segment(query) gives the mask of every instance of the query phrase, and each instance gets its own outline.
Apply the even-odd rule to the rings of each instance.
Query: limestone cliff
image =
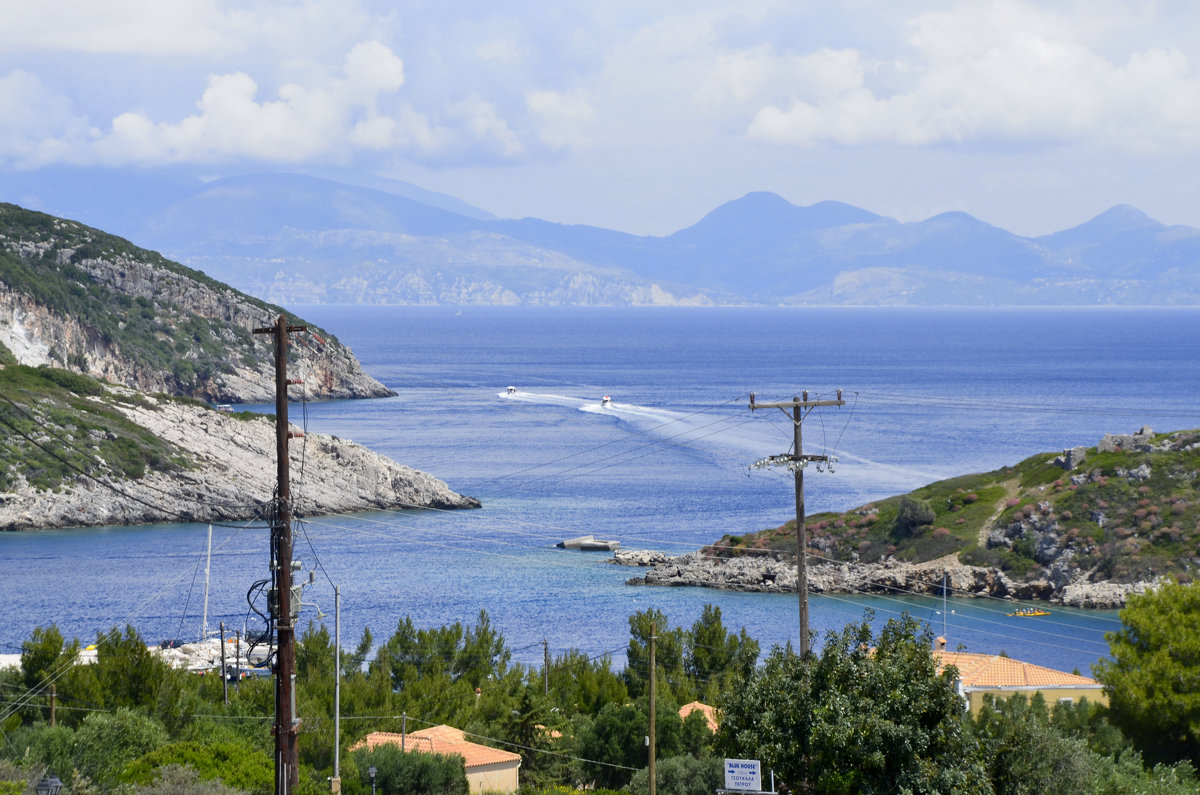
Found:
[[[273,421],[266,416],[224,413],[191,402],[141,395],[124,387],[111,387],[86,399],[158,439],[165,446],[159,457],[164,463],[131,474],[119,472],[111,454],[95,444],[93,460],[67,478],[54,489],[34,484],[24,475],[10,476],[0,499],[0,529],[9,530],[170,522],[250,520],[260,516],[271,498],[275,481],[275,434]],[[429,475],[398,464],[355,443],[327,435],[311,433],[290,443],[293,511],[297,517],[381,509],[479,507],[478,501],[453,492],[445,483]],[[36,418],[42,445],[78,450],[83,439],[101,442],[107,437],[130,438],[129,430],[88,428],[86,419],[57,427],[48,415]]]
[[[124,240],[74,222],[0,203],[0,342],[19,363],[60,367],[145,391],[187,396],[215,403],[265,402],[274,399],[270,339],[251,331],[270,324],[283,311]],[[352,353],[331,336],[312,326],[313,332],[298,338],[292,350],[293,370],[304,378],[310,399],[385,397],[393,393],[364,372]]]

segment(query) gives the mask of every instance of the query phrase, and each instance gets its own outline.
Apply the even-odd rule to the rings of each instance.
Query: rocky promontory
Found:
[[[217,404],[273,401],[272,344],[269,335],[253,334],[255,328],[270,326],[284,311],[127,241],[78,223],[0,203],[0,351],[23,365],[57,367],[149,392],[181,395]],[[373,398],[395,394],[365,372],[350,350],[322,330],[309,326],[312,332],[294,337],[289,370],[302,380],[309,399]],[[289,317],[289,324],[305,325],[301,319]]]
[[[1099,608],[1120,608],[1130,593],[1142,593],[1158,581],[1141,581],[1134,583],[1090,582],[1082,578],[1060,582],[1048,579],[1014,580],[997,568],[966,565],[951,557],[924,563],[909,563],[890,558],[876,564],[821,562],[810,565],[806,574],[810,593],[903,594],[942,595],[944,587],[948,595],[1008,598],[1019,600],[1044,600],[1072,607]],[[739,591],[794,594],[797,588],[796,562],[772,555],[721,557],[695,551],[674,557],[658,551],[631,550],[615,552],[612,563],[646,569],[642,575],[628,579],[630,585],[703,587]]]
[[[1041,453],[990,472],[958,476],[847,510],[823,512],[805,517],[809,589],[816,592],[941,594],[944,575],[951,593],[1051,602],[1071,606],[1109,608],[1123,606],[1128,593],[1141,592],[1167,577],[1190,583],[1200,571],[1200,502],[1195,498],[1200,479],[1200,429],[1156,433],[1146,425],[1130,433],[1105,434],[1096,446]],[[777,527],[725,536],[697,552],[675,558],[622,551],[616,562],[648,567],[647,573],[630,582],[652,585],[690,585],[760,591],[795,591],[796,524],[793,520]]]
[[[0,530],[11,530],[158,523],[252,520],[260,517],[272,498],[276,474],[275,422],[268,416],[219,412],[193,402],[139,394],[126,388],[109,386],[104,395],[91,400],[109,407],[165,444],[171,464],[149,468],[139,477],[121,477],[97,453],[91,476],[77,475],[55,488],[39,488],[24,477],[15,478],[0,495]],[[475,508],[480,502],[452,491],[444,482],[424,473],[399,464],[356,443],[324,434],[310,433],[289,443],[293,513],[297,517],[372,510],[414,508]],[[68,432],[62,429],[50,429],[55,435]]]

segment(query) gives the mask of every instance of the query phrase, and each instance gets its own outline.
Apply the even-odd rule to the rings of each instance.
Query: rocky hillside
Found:
[[[215,403],[261,402],[273,400],[274,390],[270,339],[251,330],[270,325],[283,310],[253,298],[157,254],[85,225],[0,203],[0,345],[18,362],[29,365],[52,365],[144,391],[186,396]],[[302,375],[310,399],[381,397],[393,393],[364,372],[352,353],[331,336],[311,326],[314,332],[303,336],[292,349],[293,373]]]
[[[0,369],[0,530],[192,521],[247,520],[258,518],[271,498],[275,482],[275,434],[273,418],[256,414],[219,412],[193,400],[147,395],[126,387],[108,385],[64,370],[7,364]],[[296,516],[411,507],[478,508],[478,501],[455,493],[442,481],[394,462],[352,442],[312,433],[291,442],[293,510]]]
[[[1097,446],[1034,456],[1013,467],[934,483],[910,493],[839,513],[818,514],[807,518],[812,590],[940,592],[944,572],[953,591],[1049,600],[1084,606],[1117,606],[1127,595],[1168,574],[1186,583],[1200,573],[1200,430],[1158,434],[1145,427],[1134,434],[1105,436]],[[655,566],[640,582],[651,584],[682,584],[757,590],[795,590],[794,522],[745,536],[727,536],[698,553],[666,561],[627,556],[619,562]]]

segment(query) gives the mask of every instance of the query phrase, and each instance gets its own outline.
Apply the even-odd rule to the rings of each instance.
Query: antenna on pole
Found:
[[[750,468],[761,468],[775,465],[782,466],[793,472],[795,480],[797,588],[799,606],[799,649],[801,657],[809,653],[809,630],[807,568],[806,564],[807,544],[805,517],[804,470],[810,461],[816,463],[819,470],[828,465],[831,471],[837,457],[822,455],[807,455],[802,452],[802,421],[814,408],[824,406],[841,406],[846,403],[842,398],[842,390],[838,388],[836,400],[810,401],[807,391],[787,402],[757,403],[755,392],[750,394],[749,409],[753,411],[758,409],[779,408],[786,414],[790,408],[793,427],[793,453],[766,457],[752,464]]]

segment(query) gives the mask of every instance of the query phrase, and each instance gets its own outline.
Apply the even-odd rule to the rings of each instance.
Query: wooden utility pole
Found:
[[[226,657],[225,630],[224,623],[222,620],[219,624],[220,654],[221,662],[221,672],[223,687],[223,697],[224,705],[228,706],[229,702],[228,695],[228,686],[229,680],[228,671],[226,665]]]
[[[807,541],[805,517],[804,467],[809,461],[827,462],[830,457],[823,455],[805,455],[802,451],[802,421],[813,408],[824,406],[842,406],[845,402],[839,389],[835,400],[809,401],[807,391],[787,402],[757,403],[753,392],[750,396],[750,409],[778,408],[786,412],[790,407],[794,431],[793,450],[791,454],[770,457],[763,460],[764,464],[784,464],[793,471],[795,481],[797,586],[799,606],[799,650],[802,657],[809,653],[809,618],[806,555]]]
[[[652,624],[649,642],[649,723],[648,746],[648,771],[649,795],[656,795],[656,638],[656,630]]]
[[[334,709],[333,775],[331,779],[331,794],[340,795],[341,791],[340,762],[340,705],[341,671],[340,624],[340,586],[335,585],[335,676]]]
[[[253,329],[256,334],[273,334],[274,340],[276,397],[277,487],[276,501],[271,536],[271,562],[274,617],[276,628],[276,716],[273,731],[275,738],[275,795],[290,795],[298,785],[298,755],[297,738],[300,722],[296,712],[295,671],[295,632],[292,607],[292,540],[288,440],[292,435],[289,431],[287,386],[299,382],[286,379],[288,334],[306,330],[305,326],[289,326],[281,313],[272,327]]]

